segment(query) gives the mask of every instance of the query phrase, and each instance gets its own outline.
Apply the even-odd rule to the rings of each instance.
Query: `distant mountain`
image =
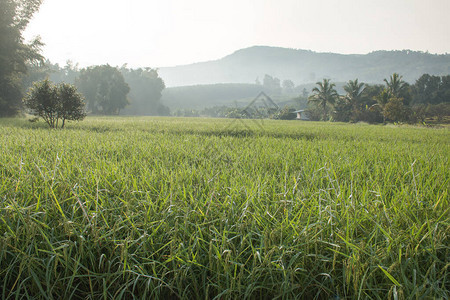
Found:
[[[218,60],[173,67],[159,68],[159,74],[168,86],[179,86],[203,84],[230,83],[255,83],[257,78],[261,81],[266,73],[281,80],[290,79],[297,85],[319,81],[323,78],[330,78],[334,81],[339,81],[343,82],[357,78],[361,81],[368,83],[382,83],[383,79],[388,77],[396,72],[402,75],[405,81],[413,83],[424,73],[432,75],[445,75],[450,74],[450,54],[439,55],[407,50],[397,51],[376,51],[365,55],[355,54],[347,55],[331,53],[318,53],[313,51],[263,46],[256,46],[239,50],[230,55]]]

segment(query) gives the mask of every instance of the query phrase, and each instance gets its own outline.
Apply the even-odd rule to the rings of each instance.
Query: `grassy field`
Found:
[[[41,299],[141,299],[145,298],[182,299],[385,299],[448,298],[450,285],[450,214],[449,207],[450,133],[448,129],[286,121],[255,121],[167,118],[89,118],[81,123],[70,123],[65,130],[49,130],[42,122],[32,123],[19,119],[0,119],[0,299],[36,298]]]

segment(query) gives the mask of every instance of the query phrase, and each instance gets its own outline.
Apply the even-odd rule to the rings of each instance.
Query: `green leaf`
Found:
[[[378,266],[389,279],[397,286],[403,287],[402,286],[389,272],[388,272],[379,265]]]

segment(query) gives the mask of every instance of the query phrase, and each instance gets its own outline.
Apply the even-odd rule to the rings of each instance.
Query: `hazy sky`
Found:
[[[40,10],[29,25],[25,35],[28,39],[39,34],[46,45],[42,53],[53,62],[64,64],[69,59],[83,66],[108,63],[115,66],[127,63],[133,67],[163,67],[217,59],[227,55],[241,48],[257,45],[264,45],[313,50],[318,52],[355,53],[366,53],[376,50],[398,50],[407,49],[443,53],[450,52],[450,0],[235,0],[45,0]]]

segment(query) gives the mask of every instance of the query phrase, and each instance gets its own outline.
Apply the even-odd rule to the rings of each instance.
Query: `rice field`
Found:
[[[448,196],[450,171],[449,129],[405,126],[276,121],[187,118],[98,118],[70,124],[63,130],[49,130],[43,122],[31,123],[22,119],[0,119],[0,299],[7,299],[349,299],[448,299],[450,295],[450,208]]]

